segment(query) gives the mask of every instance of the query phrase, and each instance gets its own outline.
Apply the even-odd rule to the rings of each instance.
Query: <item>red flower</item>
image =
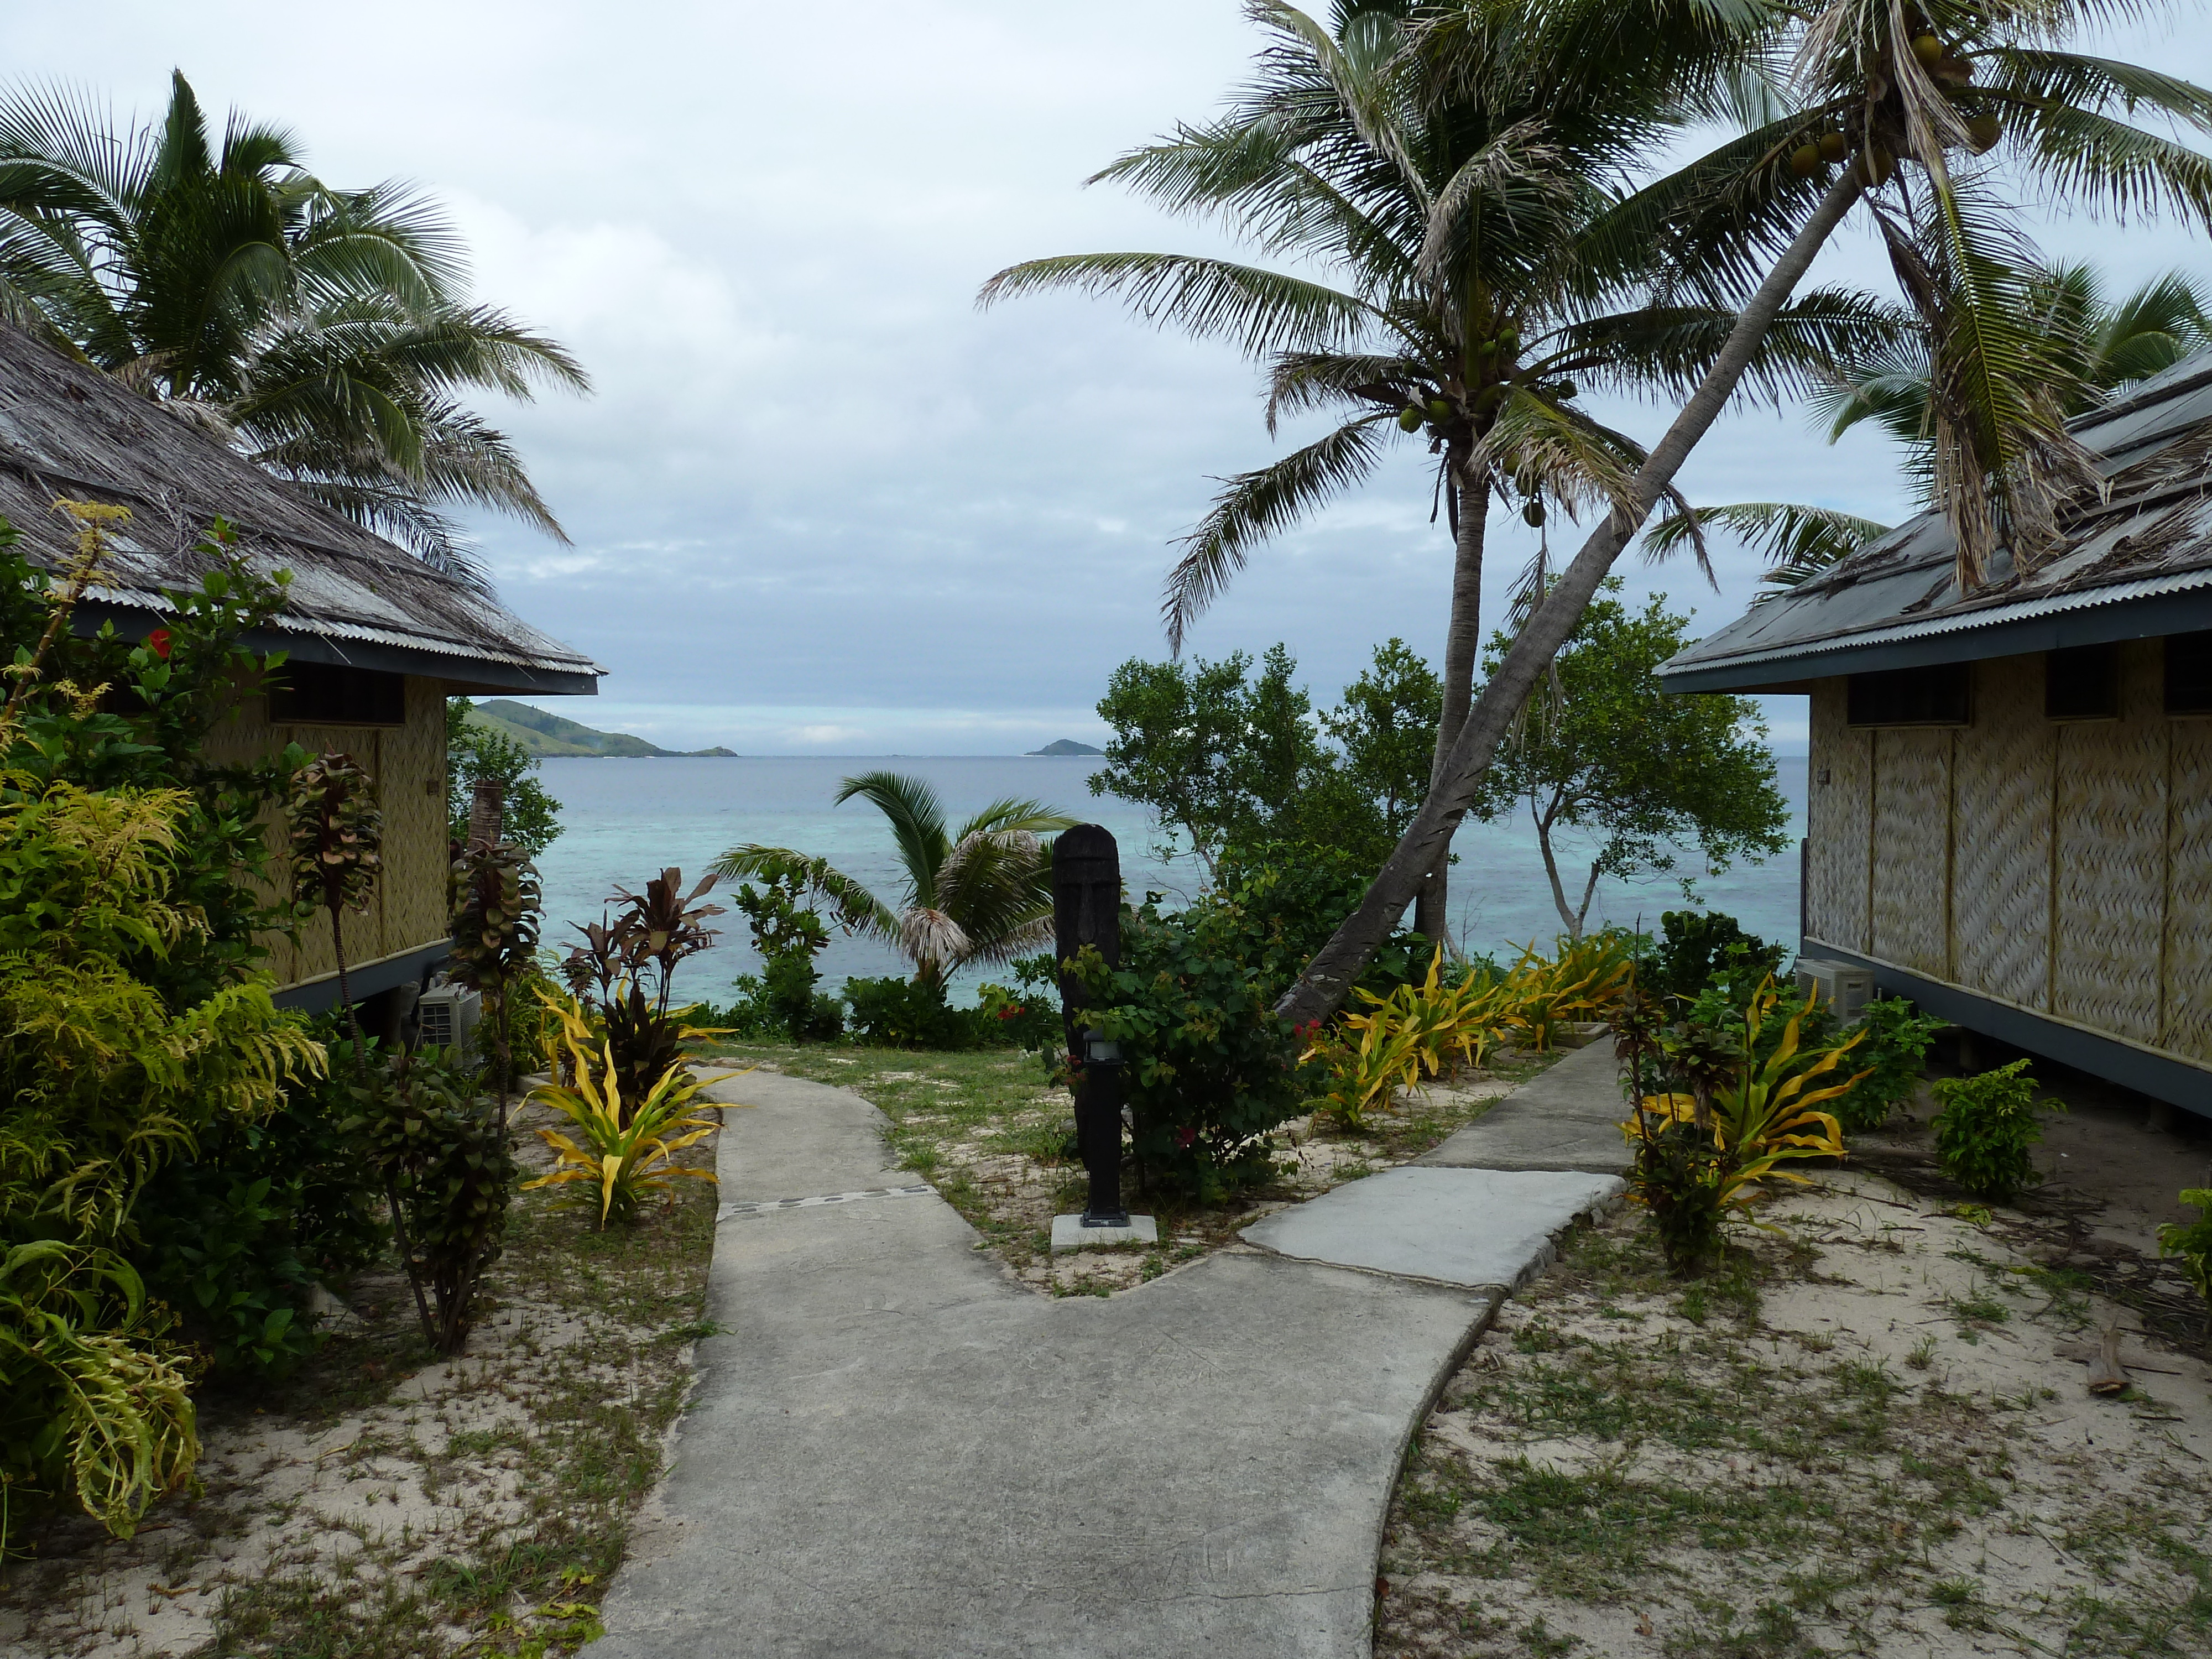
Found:
[[[171,648],[171,634],[167,629],[155,629],[147,637],[146,643],[155,654],[166,660],[169,658]]]
[[[1178,1131],[1176,1137],[1178,1146],[1188,1151],[1194,1144],[1196,1138],[1196,1131],[1193,1127],[1186,1127]]]

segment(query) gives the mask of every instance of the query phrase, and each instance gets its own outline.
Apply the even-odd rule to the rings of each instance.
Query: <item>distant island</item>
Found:
[[[634,735],[599,731],[563,717],[503,698],[476,705],[469,711],[469,720],[517,742],[532,754],[544,757],[736,757],[735,751],[720,746],[694,751],[669,751]]]
[[[1068,756],[1097,757],[1103,755],[1099,748],[1069,739],[1060,739],[1041,749],[1026,752],[1030,757],[1064,757]]]

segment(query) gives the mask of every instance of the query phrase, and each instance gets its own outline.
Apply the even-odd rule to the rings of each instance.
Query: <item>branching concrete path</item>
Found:
[[[721,1086],[732,1103],[718,1160],[724,1211],[712,1267],[708,1312],[725,1334],[702,1343],[700,1389],[683,1420],[672,1474],[608,1600],[598,1656],[961,1659],[1198,1656],[1206,1659],[1352,1659],[1367,1653],[1380,1529],[1407,1438],[1504,1294],[1550,1255],[1553,1237],[1620,1186],[1568,1164],[1538,1177],[1468,1167],[1393,1170],[1272,1218],[1246,1235],[1267,1248],[1227,1250],[1115,1298],[1045,1299],[1008,1281],[949,1205],[885,1164],[878,1113],[848,1091],[759,1073]],[[1611,1075],[1584,1051],[1546,1074],[1554,1091],[1569,1069],[1617,1102]]]

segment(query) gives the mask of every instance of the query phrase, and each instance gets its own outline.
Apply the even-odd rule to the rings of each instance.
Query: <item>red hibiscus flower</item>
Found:
[[[155,629],[147,637],[146,644],[157,656],[166,660],[169,658],[171,650],[171,634],[167,629]]]
[[[1188,1151],[1194,1143],[1197,1135],[1194,1128],[1187,1127],[1178,1130],[1176,1138],[1179,1147]]]

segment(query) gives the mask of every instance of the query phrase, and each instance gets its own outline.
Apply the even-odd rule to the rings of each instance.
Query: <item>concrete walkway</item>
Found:
[[[681,1425],[672,1471],[607,1600],[599,1656],[977,1659],[1204,1655],[1205,1659],[1355,1659],[1368,1653],[1380,1531],[1407,1439],[1503,1297],[1552,1255],[1556,1235],[1620,1190],[1620,1111],[1609,1053],[1579,1051],[1492,1109],[1499,1116],[1534,1093],[1594,1129],[1554,1143],[1572,1158],[1534,1171],[1444,1158],[1468,1129],[1422,1162],[1352,1183],[1246,1230],[1250,1241],[1115,1297],[1048,1299],[1009,1282],[950,1206],[886,1164],[877,1111],[848,1091],[757,1073],[717,1091],[753,1109],[729,1114],[718,1158],[724,1211],[711,1271],[708,1315],[727,1333],[700,1345],[700,1388]]]

